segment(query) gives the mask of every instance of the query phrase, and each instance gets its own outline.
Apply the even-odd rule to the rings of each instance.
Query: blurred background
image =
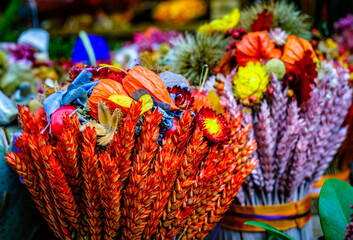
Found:
[[[255,2],[254,0],[177,0],[167,1],[145,0],[30,0],[0,0],[0,42],[15,42],[23,31],[29,28],[38,27],[48,31],[50,35],[49,54],[51,59],[68,58],[71,54],[71,49],[80,30],[84,30],[88,33],[100,35],[106,39],[111,50],[119,48],[122,42],[132,40],[133,33],[146,30],[149,26],[153,25],[163,29],[170,29],[182,31],[195,29],[201,24],[211,19],[215,19],[228,13],[232,8],[237,7],[241,9]],[[329,36],[333,30],[333,23],[353,11],[353,0],[295,0],[293,1],[301,11],[311,16],[313,26]]]

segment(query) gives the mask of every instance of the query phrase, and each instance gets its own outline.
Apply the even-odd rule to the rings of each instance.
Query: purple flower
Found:
[[[33,64],[35,61],[35,48],[28,44],[9,44],[8,46],[7,44],[7,49],[10,54],[12,54],[13,58],[17,61],[22,60],[27,60],[31,62]]]
[[[159,29],[154,27],[149,27],[145,32],[139,33],[134,34],[134,43],[138,45],[140,50],[141,51],[146,50],[148,51],[157,50],[162,43],[169,43],[170,45],[170,40],[178,36],[178,33],[175,31],[163,31]]]
[[[353,16],[352,14],[348,14],[347,16],[338,20],[338,22],[334,23],[334,27],[335,31],[341,31],[347,28],[352,28],[353,26]]]

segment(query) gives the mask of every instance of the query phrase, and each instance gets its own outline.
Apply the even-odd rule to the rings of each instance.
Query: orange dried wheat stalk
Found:
[[[101,190],[102,183],[101,174],[98,162],[98,157],[96,151],[96,144],[97,138],[95,130],[91,127],[87,127],[83,134],[83,140],[81,152],[82,158],[82,163],[83,191],[83,201],[85,205],[84,216],[84,220],[88,225],[92,240],[100,240],[102,233],[102,218],[101,195],[102,188]]]
[[[81,176],[79,170],[79,149],[80,133],[78,127],[79,124],[77,115],[73,115],[71,119],[68,115],[63,115],[63,125],[67,127],[62,133],[60,141],[58,141],[56,154],[58,159],[60,159],[62,165],[62,169],[64,172],[69,186],[72,188],[73,194],[75,196],[78,194],[81,181],[82,181]]]
[[[50,156],[47,163],[45,164],[48,176],[48,181],[53,192],[53,196],[57,207],[59,208],[65,222],[71,226],[69,228],[71,232],[69,236],[73,240],[76,236],[76,231],[73,230],[72,227],[76,229],[78,233],[80,228],[78,218],[79,220],[79,210],[73,195],[72,188],[70,188],[66,179],[65,175],[62,170],[62,168],[59,163],[54,156]]]
[[[158,184],[158,180],[155,175],[149,176],[148,175],[151,163],[156,154],[158,147],[157,141],[159,136],[159,128],[158,126],[162,119],[163,115],[158,113],[158,108],[153,111],[154,112],[148,111],[145,113],[145,117],[135,151],[136,153],[133,164],[133,166],[128,185],[124,191],[124,206],[122,209],[122,215],[125,219],[122,223],[123,227],[122,233],[124,239],[140,239],[143,233],[144,227],[147,223],[146,219],[149,215],[151,211],[150,203],[156,196]]]
[[[131,160],[132,150],[135,145],[135,135],[136,125],[139,119],[140,114],[142,105],[141,101],[136,103],[133,102],[120,130],[120,136],[117,131],[114,136],[110,146],[108,148],[108,152],[117,165],[119,171],[121,184],[119,189],[121,189],[126,185],[122,183],[127,179],[127,178],[131,170],[132,161]]]
[[[143,239],[150,239],[157,232],[159,223],[169,199],[175,181],[183,159],[181,155],[177,155],[175,150],[175,146],[171,138],[167,138],[169,139],[164,140],[163,147],[160,147],[160,150],[154,162],[153,170],[157,176],[161,181],[158,189],[158,193],[152,204],[152,209],[151,213],[149,217],[150,220],[146,226],[145,231],[144,229]]]
[[[118,168],[115,162],[111,159],[109,153],[105,152],[100,155],[99,160],[101,165],[102,173],[102,182],[103,186],[102,193],[102,204],[104,208],[104,216],[105,214],[104,223],[104,239],[109,240],[116,238],[118,234],[118,230],[120,226],[120,215],[121,217],[120,204],[121,195],[120,188],[120,176]]]
[[[196,128],[191,138],[188,146],[184,155],[179,175],[176,180],[175,187],[171,194],[169,201],[169,204],[171,207],[165,209],[164,219],[162,217],[159,232],[159,234],[162,239],[166,238],[170,238],[176,235],[183,227],[184,222],[182,220],[182,210],[181,208],[183,204],[186,204],[187,199],[187,195],[192,185],[196,182],[195,175],[197,172],[198,166],[200,162],[203,158],[208,149],[206,144],[204,144],[203,133],[200,128]]]

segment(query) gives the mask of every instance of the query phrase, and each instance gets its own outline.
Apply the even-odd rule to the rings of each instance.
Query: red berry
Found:
[[[243,34],[246,34],[247,32],[247,30],[243,28],[239,28],[238,31]]]
[[[267,93],[271,95],[274,93],[274,88],[271,86],[270,85],[267,89]]]
[[[65,106],[58,108],[51,116],[51,121],[50,126],[52,135],[58,138],[61,136],[63,129],[64,131],[63,120],[63,114],[70,114],[76,110],[77,109],[73,106]]]
[[[289,82],[291,82],[295,80],[294,76],[292,75],[294,74],[290,74],[287,78]]]
[[[257,103],[257,99],[258,100],[256,96],[252,95],[250,98],[250,103],[254,104]]]
[[[227,35],[232,35],[234,31],[233,29],[228,29],[227,31]]]
[[[240,37],[240,33],[237,31],[235,31],[232,35],[233,38],[236,39]]]
[[[233,41],[231,42],[230,42],[228,46],[229,46],[230,49],[235,49],[236,47],[236,43],[237,42]]]
[[[243,102],[245,105],[249,105],[250,104],[250,100],[249,97],[245,97],[244,99],[243,97]]]

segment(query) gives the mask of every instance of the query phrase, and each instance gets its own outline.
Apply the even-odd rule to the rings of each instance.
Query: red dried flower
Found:
[[[230,131],[225,120],[224,116],[220,114],[217,115],[216,112],[208,108],[202,108],[198,113],[195,118],[196,124],[200,124],[201,126],[205,136],[210,140],[217,143],[220,142],[227,141],[229,138],[229,133]]]
[[[92,79],[111,79],[117,81],[121,83],[126,74],[122,71],[114,71],[106,67],[74,67],[76,66],[72,67],[69,73],[69,77],[68,81],[70,82],[74,80],[82,71],[84,68],[92,73]]]
[[[185,109],[193,107],[194,102],[194,98],[191,94],[190,92],[185,89],[178,86],[174,86],[173,88],[168,87],[167,89],[169,93],[174,94],[175,94],[175,98],[174,102],[176,106],[182,109]]]
[[[227,54],[223,54],[223,58],[219,61],[218,66],[213,70],[217,73],[223,73],[221,74],[226,75],[228,74],[236,67],[237,63],[236,54],[235,56],[235,51],[231,51],[233,52]]]
[[[253,32],[265,30],[270,30],[273,26],[273,12],[269,12],[267,8],[265,8],[262,12],[257,14],[257,18],[253,21],[253,23],[250,27],[251,31]]]
[[[312,53],[310,50],[306,50],[302,58],[294,63],[293,70],[289,71],[285,79],[285,83],[293,90],[296,96],[297,100],[300,105],[304,102],[310,98],[310,94],[312,87],[310,85],[315,84],[314,80],[317,76],[316,65],[312,59]]]

